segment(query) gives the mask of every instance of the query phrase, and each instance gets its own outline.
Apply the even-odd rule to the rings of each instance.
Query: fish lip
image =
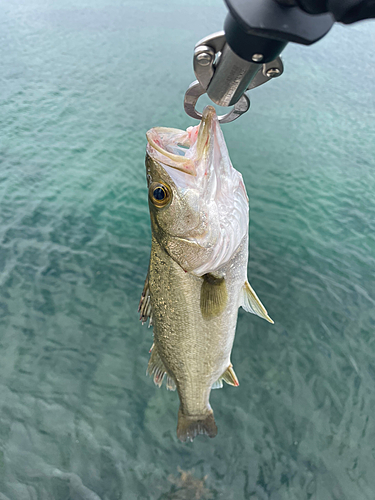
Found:
[[[162,155],[162,158],[156,158],[161,163],[163,163],[169,167],[179,170],[189,175],[195,176],[197,175],[195,163],[192,159],[182,156],[173,153],[167,149],[167,144],[163,141],[163,137],[174,134],[181,136],[181,141],[177,142],[190,147],[190,143],[189,134],[182,130],[164,127],[156,127],[151,129],[145,134],[148,142],[148,153],[152,157],[152,153],[149,149],[152,148]]]
[[[205,108],[203,112],[198,134],[197,143],[197,156],[199,159],[203,157],[209,147],[210,142],[210,138],[214,137],[214,129],[217,119],[216,111],[214,107],[209,105]]]
[[[217,120],[216,112],[214,106],[206,106],[203,112],[197,136],[191,135],[192,129],[196,131],[198,127],[191,127],[186,131],[172,128],[160,127],[156,127],[149,130],[146,134],[148,145],[148,151],[149,155],[161,163],[167,166],[193,176],[197,176],[197,163],[207,155],[215,135],[215,128]],[[179,146],[180,145],[196,148],[193,157],[177,155],[173,151],[173,146]]]

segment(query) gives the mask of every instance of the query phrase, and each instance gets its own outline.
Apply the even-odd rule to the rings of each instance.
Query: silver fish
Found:
[[[241,174],[233,168],[214,108],[209,106],[204,111],[201,123],[184,131],[160,127],[152,129],[147,133],[148,142],[146,164],[152,234],[150,265],[140,303],[141,321],[145,322],[148,318],[153,326],[154,342],[147,372],[154,377],[154,383],[160,387],[165,376],[168,389],[178,391],[180,402],[178,417],[177,436],[181,441],[192,440],[199,434],[217,435],[217,428],[209,401],[211,389],[222,387],[223,381],[234,386],[240,385],[230,360],[239,306],[273,323],[247,279],[248,250],[248,199]]]

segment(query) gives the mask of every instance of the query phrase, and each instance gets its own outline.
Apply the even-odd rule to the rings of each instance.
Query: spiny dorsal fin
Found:
[[[140,312],[140,321],[144,324],[149,317],[149,327],[152,326],[152,317],[151,300],[149,286],[149,271],[148,271],[145,282],[144,286],[139,305],[138,312]]]
[[[273,324],[274,322],[270,317],[267,312],[267,311],[261,302],[256,293],[253,289],[247,280],[242,287],[242,301],[241,305],[246,311],[257,315],[265,319],[269,322]]]
[[[239,382],[235,373],[231,364],[224,373],[222,377],[222,379],[228,384],[237,387],[239,386]]]
[[[219,315],[224,311],[228,299],[228,295],[225,280],[223,277],[218,277],[210,273],[208,273],[202,276],[203,280],[201,289],[200,306],[202,315],[204,319],[209,319]]]
[[[165,375],[167,375],[167,381],[166,386],[168,390],[175,391],[176,387],[175,383],[171,376],[168,374],[166,369],[158,353],[155,345],[153,344],[152,350],[148,365],[147,371],[146,373],[152,377],[153,376],[154,383],[159,387],[161,387]]]

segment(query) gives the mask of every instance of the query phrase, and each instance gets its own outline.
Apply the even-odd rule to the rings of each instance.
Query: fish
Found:
[[[153,326],[153,343],[147,371],[153,378],[155,384],[160,387],[165,379],[167,390],[177,390],[180,402],[178,414],[177,436],[181,442],[192,441],[198,434],[205,434],[212,438],[217,435],[217,427],[209,400],[211,390],[223,387],[223,381],[232,386],[239,385],[231,360],[239,307],[274,323],[247,279],[248,257],[249,202],[242,176],[232,165],[215,110],[212,106],[206,106],[200,124],[185,131],[171,128],[155,127],[147,132],[146,172],[152,241],[149,267],[139,307],[142,324],[149,320],[149,326]]]

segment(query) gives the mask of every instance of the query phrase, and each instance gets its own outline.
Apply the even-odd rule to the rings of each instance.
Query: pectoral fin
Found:
[[[208,273],[202,276],[203,280],[201,289],[200,306],[202,315],[205,320],[217,316],[223,312],[227,304],[228,296],[225,280],[223,277],[218,277],[210,273]]]
[[[152,326],[152,317],[151,300],[149,286],[149,273],[148,271],[146,278],[144,286],[139,305],[138,312],[140,312],[140,321],[142,322],[142,326],[149,318],[149,327]]]
[[[241,305],[246,311],[257,315],[265,319],[269,322],[273,324],[274,322],[270,317],[267,312],[267,311],[261,302],[256,293],[253,289],[248,281],[246,281],[242,288],[242,301]]]
[[[165,375],[167,375],[167,381],[166,386],[168,390],[175,391],[176,387],[175,383],[171,376],[168,374],[166,369],[157,351],[157,347],[153,345],[152,351],[148,365],[147,371],[146,373],[153,377],[154,383],[159,387],[161,387]]]

